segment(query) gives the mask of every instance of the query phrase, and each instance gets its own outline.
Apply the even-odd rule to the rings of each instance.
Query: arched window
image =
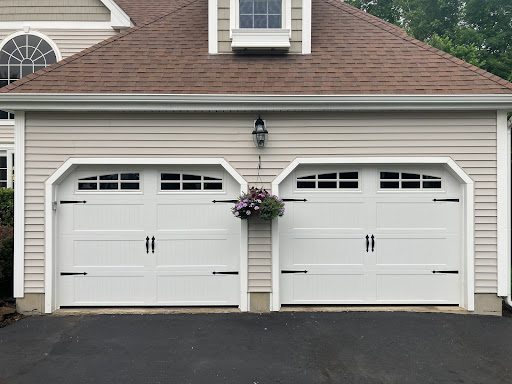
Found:
[[[22,34],[7,41],[0,49],[0,88],[5,86],[21,78],[53,64],[57,61],[57,54],[50,44],[43,38],[37,35],[31,34]],[[0,119],[11,119],[14,117],[5,112],[0,111]]]

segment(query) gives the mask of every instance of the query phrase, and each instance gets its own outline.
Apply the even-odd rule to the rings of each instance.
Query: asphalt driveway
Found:
[[[512,318],[503,318],[447,314],[351,312],[347,313],[276,313],[265,315],[237,314],[53,316],[27,318],[0,330],[0,383],[177,383],[181,384],[194,383],[296,383],[512,383]]]

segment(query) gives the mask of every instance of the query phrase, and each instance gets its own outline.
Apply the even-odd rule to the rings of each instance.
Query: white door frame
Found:
[[[45,183],[45,307],[45,313],[50,313],[57,308],[56,297],[56,275],[55,248],[54,244],[56,240],[54,203],[57,197],[55,186],[69,175],[78,165],[221,165],[240,185],[241,194],[247,192],[248,185],[244,178],[223,158],[70,158],[51,175]],[[248,310],[248,229],[247,220],[240,220],[241,229],[240,250],[240,290],[241,294],[240,309],[244,312]]]
[[[474,311],[474,182],[451,157],[336,157],[320,158],[297,158],[278,176],[272,181],[272,194],[279,195],[279,184],[294,171],[301,164],[316,164],[321,165],[338,164],[377,165],[381,164],[414,165],[430,165],[434,164],[443,165],[460,181],[463,187],[464,210],[463,214],[464,220],[463,237],[464,241],[464,260],[461,270],[461,281],[465,289],[461,290],[461,306],[469,311]],[[281,306],[280,300],[279,227],[279,218],[272,222],[272,290],[271,311],[279,311]]]

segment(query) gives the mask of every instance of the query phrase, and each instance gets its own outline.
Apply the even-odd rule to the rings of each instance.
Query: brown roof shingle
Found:
[[[290,95],[413,94],[512,94],[512,84],[410,37],[401,29],[337,0],[313,0],[312,15],[312,55],[281,54],[255,55],[230,54],[208,55],[208,19],[207,0],[173,0],[172,9],[150,22],[133,28],[50,67],[3,88],[0,92],[25,93],[121,93],[170,94],[286,94]]]
[[[132,20],[135,25],[140,25],[146,23],[172,11],[176,8],[177,0],[114,0],[125,12]]]

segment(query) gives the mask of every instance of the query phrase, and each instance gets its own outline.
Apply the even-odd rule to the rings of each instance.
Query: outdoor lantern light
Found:
[[[265,147],[267,142],[268,132],[265,128],[265,123],[259,116],[255,123],[255,127],[252,133],[254,142],[257,147]]]

